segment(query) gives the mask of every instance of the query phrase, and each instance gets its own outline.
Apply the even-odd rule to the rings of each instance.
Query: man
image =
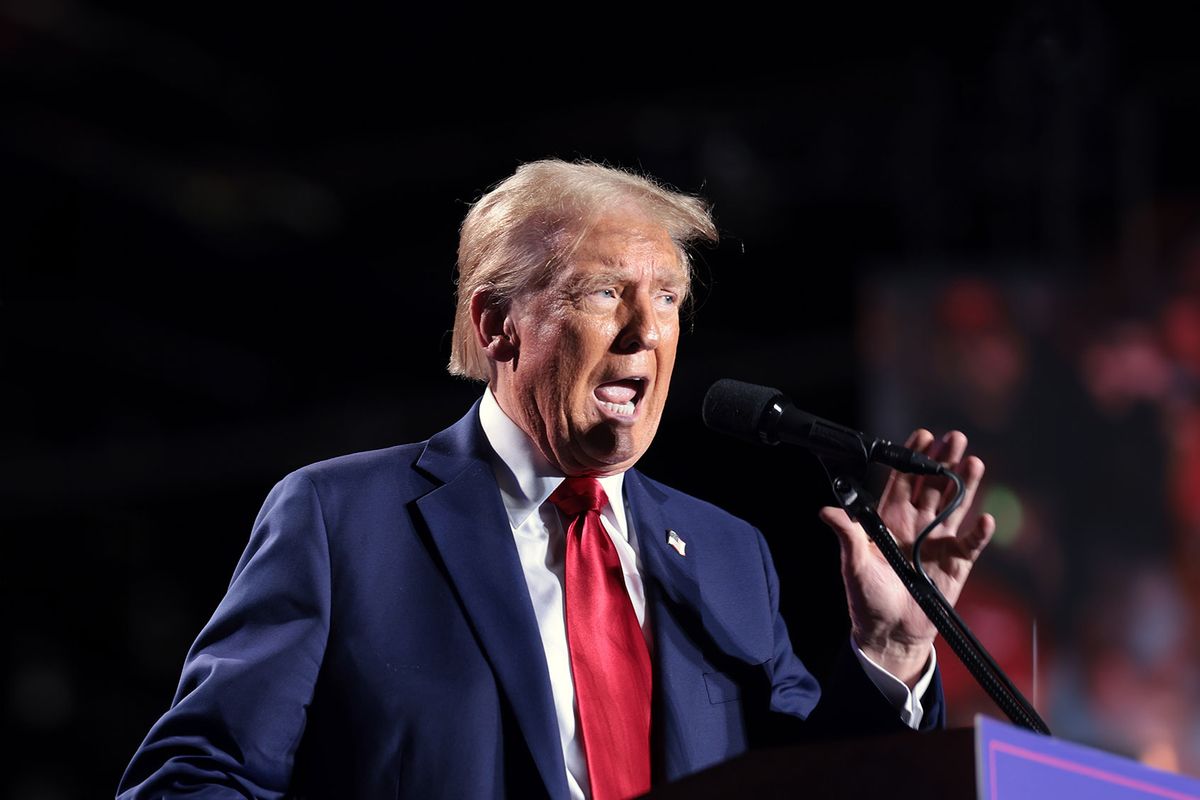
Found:
[[[122,779],[121,796],[272,797],[625,797],[744,752],[780,719],[794,719],[800,735],[937,725],[942,712],[931,647],[934,631],[857,526],[835,508],[820,513],[840,537],[855,646],[837,680],[823,692],[794,654],[779,612],[777,578],[762,536],[745,522],[640,475],[632,468],[654,438],[667,396],[689,283],[688,242],[716,237],[705,205],[634,175],[594,165],[550,161],[527,164],[473,205],[462,227],[452,373],[488,381],[481,399],[460,422],[423,443],[344,457],[301,469],[270,493],[225,598],[191,650],[174,704],[148,735]],[[994,527],[987,517],[959,536],[959,511],[927,542],[928,568],[952,601]],[[910,541],[942,504],[942,486],[893,475],[879,509],[899,538]],[[939,441],[919,430],[908,444],[961,468],[972,495],[984,471],[957,432]]]

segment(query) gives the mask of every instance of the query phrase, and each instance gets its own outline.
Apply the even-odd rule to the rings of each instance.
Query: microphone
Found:
[[[875,438],[809,414],[795,407],[783,393],[776,389],[729,379],[720,379],[710,387],[703,402],[702,419],[709,428],[740,439],[773,445],[783,442],[803,447],[816,455],[862,463],[877,462],[903,472],[922,474],[943,474],[944,467],[929,457],[884,439]]]

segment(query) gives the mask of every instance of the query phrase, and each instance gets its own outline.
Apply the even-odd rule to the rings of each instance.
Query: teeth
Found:
[[[600,401],[602,405],[617,414],[631,416],[635,410],[635,405],[632,401],[622,404],[618,404],[605,401]]]

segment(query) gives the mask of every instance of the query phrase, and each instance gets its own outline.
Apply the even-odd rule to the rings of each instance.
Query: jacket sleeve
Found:
[[[327,641],[330,619],[330,564],[328,542],[320,502],[310,478],[296,472],[279,483],[268,496],[256,520],[251,539],[236,568],[227,593],[193,645],[185,661],[181,681],[170,709],[152,728],[128,767],[117,790],[119,798],[170,797],[184,795],[190,798],[278,798],[288,790],[294,756],[305,727],[307,713]]]
[[[766,580],[773,645],[772,659],[768,663],[771,683],[770,710],[806,720],[824,695],[816,679],[794,652],[786,624],[780,612],[780,589],[778,576],[769,549],[760,531],[755,530]]]
[[[805,719],[806,723],[799,731],[803,738],[821,738],[896,733],[912,730],[900,719],[899,711],[893,707],[866,674],[852,651],[848,636],[828,677],[815,692],[811,684],[816,682],[793,651],[787,627],[779,611],[779,580],[766,542],[759,533],[758,540],[766,576],[773,627],[775,648],[772,663],[771,710]],[[925,711],[920,730],[938,729],[945,726],[945,707],[939,671],[935,670],[933,679],[921,700]]]

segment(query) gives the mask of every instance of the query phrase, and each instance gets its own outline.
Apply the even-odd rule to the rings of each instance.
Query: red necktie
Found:
[[[549,498],[568,518],[565,572],[565,615],[572,673],[592,797],[596,800],[620,800],[645,793],[650,789],[650,748],[651,668],[647,647],[627,591],[617,551],[601,522],[600,510],[608,499],[595,478],[567,478]]]

